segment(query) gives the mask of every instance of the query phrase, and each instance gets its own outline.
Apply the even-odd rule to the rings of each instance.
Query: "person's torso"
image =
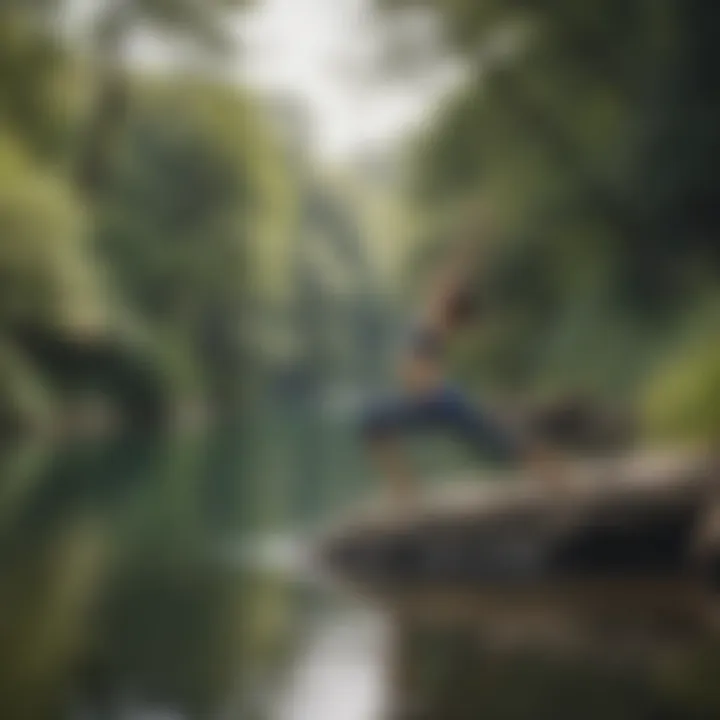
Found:
[[[444,363],[447,339],[442,331],[425,322],[416,321],[409,325],[407,332],[403,336],[399,353],[399,379],[405,388],[411,391],[426,391],[444,382]]]

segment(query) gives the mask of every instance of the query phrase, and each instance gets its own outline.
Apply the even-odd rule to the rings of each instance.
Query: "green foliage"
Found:
[[[117,150],[130,112],[130,83],[124,57],[126,46],[137,30],[148,30],[161,36],[166,43],[178,43],[187,50],[187,44],[213,59],[234,48],[234,38],[228,22],[228,11],[245,4],[240,0],[139,0],[131,3],[109,3],[101,9],[92,34],[92,40],[96,50],[93,95],[87,126],[77,164],[77,183],[91,203],[98,203],[103,196],[113,173]]]
[[[444,29],[448,52],[465,61],[469,77],[414,144],[412,158],[413,200],[424,220],[417,235],[418,257],[430,247],[448,243],[459,199],[481,198],[493,208],[498,237],[476,281],[490,294],[490,310],[479,333],[462,348],[458,358],[469,377],[517,391],[558,391],[586,387],[612,397],[632,397],[644,387],[644,377],[668,356],[669,367],[653,381],[652,423],[707,436],[713,426],[714,353],[680,341],[675,328],[697,315],[696,295],[704,289],[716,294],[720,274],[718,192],[715,171],[709,166],[719,143],[718,88],[712,77],[719,50],[709,39],[720,18],[709,0],[658,3],[557,0],[532,3],[419,0],[388,0],[379,4],[401,13],[407,7],[427,9]]]
[[[124,410],[157,409],[159,399],[195,402],[204,389],[216,401],[231,404],[236,400],[240,366],[247,340],[240,331],[247,301],[252,293],[264,299],[286,284],[280,259],[291,213],[290,196],[280,161],[250,99],[237,90],[203,78],[177,83],[167,80],[143,83],[131,77],[117,52],[130,32],[149,25],[167,37],[216,51],[230,39],[226,13],[244,3],[233,0],[147,0],[128,6],[109,4],[94,30],[101,61],[92,68],[54,32],[58,3],[8,4],[0,13],[0,330],[24,334],[13,350],[4,388],[11,388],[24,357],[28,358],[27,378],[38,378],[37,387],[61,388],[67,399],[84,387],[111,394]],[[69,150],[79,154],[80,185],[61,171]]]
[[[720,437],[720,338],[717,332],[720,317],[716,312],[711,317],[712,322],[703,323],[704,327],[694,331],[689,339],[682,343],[660,362],[658,368],[650,377],[645,390],[643,401],[643,413],[646,430],[651,437],[667,438],[672,437],[716,443]]]
[[[241,315],[251,287],[262,291],[265,266],[259,254],[260,243],[279,231],[285,194],[278,176],[277,160],[248,100],[231,87],[187,82],[181,85],[151,85],[138,90],[133,115],[121,150],[119,166],[100,220],[99,246],[112,270],[120,294],[128,301],[135,312],[166,337],[174,337],[173,348],[198,362],[207,380],[227,389],[235,384],[242,353]]]
[[[64,329],[70,333],[97,329],[103,327],[106,309],[103,295],[98,285],[98,271],[89,247],[83,210],[62,180],[42,171],[31,162],[9,137],[0,137],[0,278],[0,322],[7,324],[33,324]]]
[[[247,0],[186,0],[143,0],[136,4],[143,21],[181,38],[198,41],[202,44],[217,48],[227,48],[232,42],[225,17],[229,11],[240,8],[249,4]]]
[[[28,7],[19,5],[0,7],[0,131],[10,134],[35,156],[44,159],[56,159],[66,148],[78,87],[72,83],[72,69],[69,55],[59,44],[56,38],[39,23]]]
[[[12,430],[35,431],[42,430],[49,422],[51,412],[54,408],[53,399],[40,374],[34,370],[32,361],[23,354],[21,350],[8,341],[0,339],[0,431]]]

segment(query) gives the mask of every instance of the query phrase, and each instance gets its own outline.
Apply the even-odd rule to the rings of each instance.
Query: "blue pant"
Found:
[[[444,386],[423,394],[398,395],[372,405],[364,412],[361,421],[361,431],[364,438],[369,441],[406,434],[414,434],[426,431],[447,430],[467,444],[475,451],[493,461],[512,462],[520,458],[520,448],[518,440],[488,413],[472,405],[462,393],[449,386]]]

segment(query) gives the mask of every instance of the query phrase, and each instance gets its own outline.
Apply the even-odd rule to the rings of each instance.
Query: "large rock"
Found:
[[[564,488],[549,490],[534,478],[516,474],[474,482],[454,482],[401,509],[377,505],[365,508],[326,531],[320,542],[320,557],[333,573],[350,581],[382,586],[426,583],[460,584],[492,588],[566,582],[581,578],[621,579],[642,577],[666,580],[697,575],[698,570],[712,574],[715,557],[720,558],[720,533],[706,533],[702,555],[697,550],[698,531],[716,505],[718,469],[706,454],[654,453],[570,465],[567,474],[570,480]]]

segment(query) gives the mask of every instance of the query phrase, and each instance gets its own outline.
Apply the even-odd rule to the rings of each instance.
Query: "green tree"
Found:
[[[6,137],[0,140],[0,272],[0,321],[3,325],[32,324],[62,328],[72,333],[104,326],[107,308],[100,283],[98,267],[93,261],[83,210],[73,194],[61,180],[37,168],[13,142]]]
[[[459,196],[491,198],[504,238],[495,250],[492,273],[497,312],[470,354],[472,366],[527,385],[552,377],[552,383],[588,382],[625,391],[641,379],[659,346],[697,305],[696,296],[718,286],[719,257],[714,239],[718,231],[716,172],[711,163],[718,141],[718,89],[712,78],[718,50],[710,38],[720,22],[714,5],[706,0],[666,3],[547,0],[535,3],[410,0],[389,0],[379,3],[394,13],[427,11],[442,28],[447,53],[461,59],[469,71],[466,82],[445,105],[415,146],[411,168],[416,202],[429,229],[453,210]],[[422,244],[430,243],[439,233],[426,231]]]
[[[107,9],[98,19],[95,30],[96,61],[95,90],[78,167],[78,180],[87,195],[91,197],[101,194],[108,180],[109,166],[118,143],[119,135],[128,118],[130,92],[128,75],[124,65],[124,56],[128,42],[137,30],[149,27],[167,38],[189,43],[204,50],[228,50],[231,44],[231,36],[226,23],[228,12],[245,4],[244,0],[125,0],[108,4]]]
[[[92,255],[83,210],[73,193],[61,180],[36,165],[10,136],[0,136],[0,344],[2,385],[0,392],[1,414],[7,422],[23,421],[36,422],[47,408],[47,383],[17,340],[17,333],[31,328],[42,329],[45,333],[71,338],[94,336],[107,330],[109,322],[109,302],[103,290],[99,268]]]
[[[11,136],[41,162],[56,161],[67,148],[73,112],[76,107],[76,95],[79,88],[73,77],[71,57],[47,23],[41,22],[33,11],[31,4],[7,3],[0,7],[0,130]]]
[[[243,319],[250,293],[262,283],[263,267],[256,247],[282,230],[281,217],[289,212],[287,191],[282,175],[281,157],[276,153],[249,100],[233,88],[192,82],[162,86],[148,85],[138,90],[136,106],[118,162],[117,175],[110,186],[99,232],[99,249],[113,270],[119,294],[128,301],[133,311],[182,356],[194,357],[218,404],[229,403],[234,395],[247,338],[243,338]]]

